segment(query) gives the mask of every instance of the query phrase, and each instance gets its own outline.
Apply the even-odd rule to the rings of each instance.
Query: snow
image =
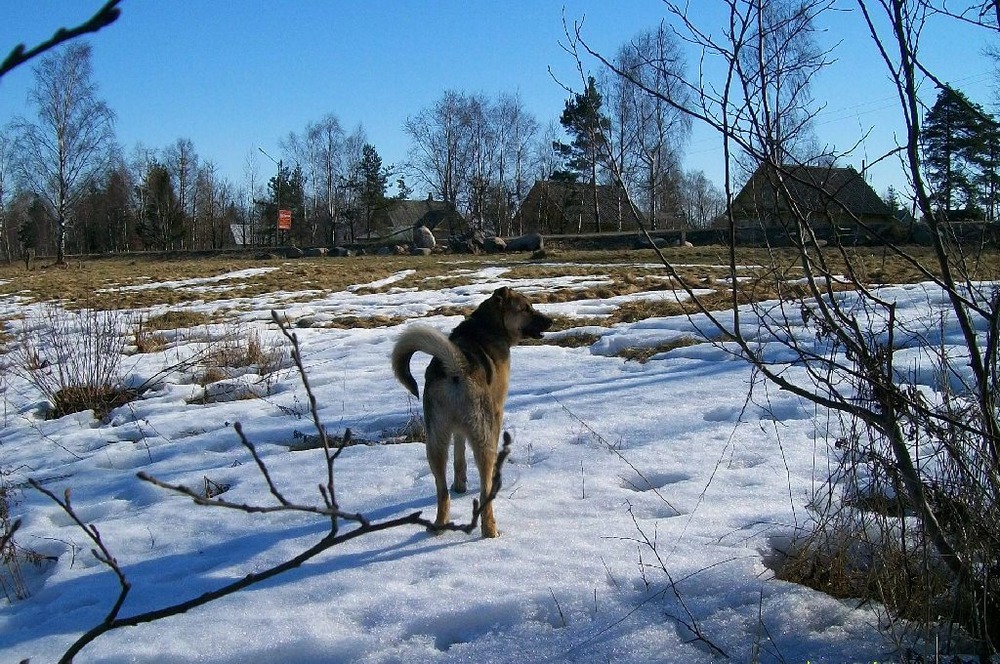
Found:
[[[501,537],[491,540],[454,531],[436,536],[414,526],[373,533],[336,546],[297,569],[179,616],[110,632],[87,646],[77,662],[714,662],[719,648],[734,661],[749,661],[758,650],[761,661],[868,662],[890,658],[895,647],[878,629],[874,610],[776,579],[765,563],[777,542],[809,526],[807,506],[828,462],[824,413],[785,392],[770,391],[768,408],[749,398],[751,370],[722,345],[704,342],[659,354],[643,365],[614,355],[627,346],[650,346],[680,338],[703,338],[706,322],[679,316],[581,329],[601,336],[591,347],[529,346],[514,348],[505,426],[515,440],[495,506]],[[97,528],[133,586],[122,617],[190,598],[281,562],[316,543],[329,529],[325,518],[288,512],[252,514],[206,507],[137,479],[140,471],[170,483],[201,488],[207,480],[231,487],[222,497],[233,502],[274,505],[266,484],[232,426],[239,421],[289,500],[318,506],[325,468],[321,450],[290,451],[311,429],[306,392],[294,371],[286,367],[259,386],[249,375],[242,378],[260,398],[209,401],[188,370],[167,374],[137,401],[115,410],[104,424],[85,412],[45,421],[40,394],[11,371],[4,376],[0,463],[16,484],[33,477],[58,495],[70,488],[76,514]],[[119,590],[115,576],[89,553],[93,545],[59,507],[38,492],[26,488],[13,512],[24,520],[16,541],[56,560],[39,572],[26,567],[32,596],[0,606],[0,661],[54,662],[78,636],[104,619]],[[371,329],[295,328],[322,420],[333,435],[346,428],[367,441],[393,440],[421,408],[394,379],[387,359],[403,324]],[[600,277],[510,280],[502,269],[465,270],[467,285],[443,287],[428,280],[413,288],[411,272],[300,301],[301,292],[189,304],[196,311],[237,311],[241,334],[256,330],[270,346],[281,345],[268,310],[316,324],[344,315],[404,317],[450,330],[461,318],[428,314],[444,306],[473,306],[504,284],[529,293],[600,281]],[[358,445],[346,448],[334,465],[341,508],[378,521],[419,511],[433,519],[434,491],[421,443]],[[166,351],[122,359],[127,373],[145,379],[205,346],[203,333],[174,334]],[[940,328],[940,299],[927,284],[884,289],[882,295],[906,304],[898,312]],[[542,312],[591,317],[607,313],[621,299],[540,305]],[[0,318],[16,329],[40,313],[34,305],[0,299]],[[478,479],[470,472],[470,493],[453,497],[453,518],[467,522]],[[170,287],[227,284],[238,291],[240,273]],[[658,290],[630,298],[682,297]],[[696,625],[705,639],[699,642],[685,625]]]

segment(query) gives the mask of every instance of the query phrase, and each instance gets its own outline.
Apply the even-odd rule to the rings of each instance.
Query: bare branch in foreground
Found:
[[[403,526],[422,526],[431,532],[452,531],[471,533],[476,530],[483,510],[497,495],[502,486],[502,468],[511,451],[512,436],[504,431],[503,445],[498,454],[494,472],[492,490],[483,505],[474,499],[471,520],[466,524],[450,522],[441,526],[423,517],[420,511],[380,521],[371,521],[362,514],[341,511],[334,498],[333,464],[350,439],[350,431],[345,434],[344,445],[332,447],[319,418],[315,397],[308,382],[295,335],[274,315],[275,320],[293,346],[293,355],[309,397],[315,425],[323,442],[327,465],[327,482],[318,486],[323,504],[311,505],[297,504],[287,499],[273,479],[264,460],[237,422],[235,428],[242,444],[249,451],[276,504],[268,505],[254,505],[229,501],[217,497],[211,498],[187,486],[167,483],[143,472],[136,474],[139,479],[192,499],[198,505],[224,508],[249,513],[297,512],[314,514],[329,519],[329,531],[314,544],[293,557],[262,571],[250,574],[201,595],[156,609],[121,618],[120,611],[132,587],[119,563],[103,541],[97,528],[84,522],[74,510],[68,489],[61,499],[36,480],[29,480],[32,486],[55,502],[87,536],[96,545],[91,554],[117,576],[120,589],[116,601],[103,620],[78,638],[61,657],[60,663],[69,663],[89,644],[104,634],[120,628],[134,626],[181,614],[242,590],[295,568],[335,546],[362,536]],[[340,520],[356,526],[346,532],[339,532]]]
[[[14,47],[0,65],[0,78],[11,70],[37,56],[65,42],[88,33],[95,33],[116,21],[120,15],[120,10],[117,6],[122,0],[108,0],[89,20],[74,28],[59,28],[50,39],[29,50],[28,51],[23,43]]]

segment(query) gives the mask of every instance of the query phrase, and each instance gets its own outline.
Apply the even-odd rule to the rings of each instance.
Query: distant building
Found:
[[[425,226],[440,238],[463,233],[466,225],[465,220],[452,203],[445,201],[438,201],[429,196],[422,200],[389,200],[384,210],[379,210],[377,228],[386,229],[387,236],[398,236],[408,242],[412,239],[412,232],[415,227]]]
[[[535,182],[515,216],[513,225],[523,233],[562,234],[591,233],[597,231],[597,213],[595,209],[592,185],[588,184],[546,180]],[[640,227],[640,219],[623,188],[613,185],[598,185],[598,204],[601,219],[600,230],[604,232],[635,231]]]
[[[766,166],[759,168],[732,201],[731,208],[738,242],[749,244],[787,244],[798,231],[797,219],[803,219],[817,238],[826,241],[836,240],[848,244],[881,242],[888,238],[897,226],[893,211],[853,168],[793,166],[777,169]]]

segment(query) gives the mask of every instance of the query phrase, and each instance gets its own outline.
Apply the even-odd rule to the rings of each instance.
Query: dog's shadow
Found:
[[[460,531],[446,531],[442,533],[435,533],[420,525],[404,525],[392,530],[412,530],[411,535],[391,544],[338,554],[339,545],[331,548],[323,559],[305,570],[306,575],[334,573],[341,570],[362,568],[373,564],[403,560],[415,556],[432,553],[460,545],[469,541],[481,539],[478,526],[471,534]],[[432,520],[436,504],[434,496],[418,498],[390,505],[365,513],[365,517],[372,523],[404,516],[418,511]],[[467,520],[460,520],[459,524],[470,523],[472,515],[470,508]],[[363,548],[365,536],[359,539]],[[288,575],[295,576],[294,570]]]

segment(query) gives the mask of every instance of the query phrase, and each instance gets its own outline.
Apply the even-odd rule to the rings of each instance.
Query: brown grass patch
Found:
[[[136,399],[139,395],[139,391],[109,386],[85,386],[64,387],[55,392],[53,400],[53,406],[47,415],[48,419],[57,419],[65,415],[88,410],[93,410],[96,419],[104,420],[112,410]]]
[[[315,327],[321,327],[339,329],[370,329],[384,327],[390,327],[404,323],[410,319],[400,316],[387,316],[383,315],[367,316],[368,317],[351,315],[349,316],[341,316],[331,320],[315,325]]]
[[[588,347],[600,340],[601,335],[593,333],[586,332],[582,332],[564,335],[554,338],[543,338],[539,343],[567,348],[577,348]]]
[[[202,312],[198,312],[182,310],[173,310],[157,316],[151,317],[144,322],[145,326],[151,331],[170,330],[185,328],[190,328],[202,325],[206,325],[214,321],[213,317]]]
[[[703,343],[706,340],[689,335],[686,335],[670,341],[646,347],[632,347],[624,348],[615,355],[623,358],[627,361],[635,361],[641,364],[648,362],[651,358],[658,354]]]
[[[18,295],[34,302],[53,301],[69,308],[91,307],[99,309],[139,308],[246,297],[281,292],[288,303],[373,282],[404,270],[416,270],[404,283],[430,287],[467,284],[475,271],[488,266],[508,267],[511,279],[528,279],[555,276],[605,276],[611,283],[584,289],[562,288],[536,294],[533,299],[541,303],[564,302],[629,294],[645,290],[673,288],[677,285],[665,279],[667,272],[653,250],[591,251],[561,251],[545,260],[534,261],[522,254],[500,255],[365,256],[345,258],[258,259],[248,255],[177,258],[131,256],[73,260],[70,269],[38,269],[27,271],[16,264],[0,265],[0,297]],[[852,276],[863,283],[909,283],[927,278],[906,259],[877,248],[825,249],[822,255],[831,274],[848,274],[846,259],[852,261]],[[736,257],[739,272],[752,278],[742,285],[740,299],[760,299],[782,295],[774,285],[803,275],[796,253],[789,249],[771,250],[739,247]],[[675,267],[684,282],[700,288],[709,283],[724,289],[730,260],[726,246],[663,249],[663,255]],[[1000,252],[992,248],[968,257],[965,263],[970,279],[1000,279]],[[167,285],[171,282],[224,276],[235,272],[259,267],[276,268],[266,272],[192,285]],[[916,258],[931,266],[934,258],[929,248],[916,247],[906,249]],[[358,291],[380,292],[400,285],[396,283]],[[134,291],[129,287],[162,284]],[[176,321],[178,327],[190,325]]]

